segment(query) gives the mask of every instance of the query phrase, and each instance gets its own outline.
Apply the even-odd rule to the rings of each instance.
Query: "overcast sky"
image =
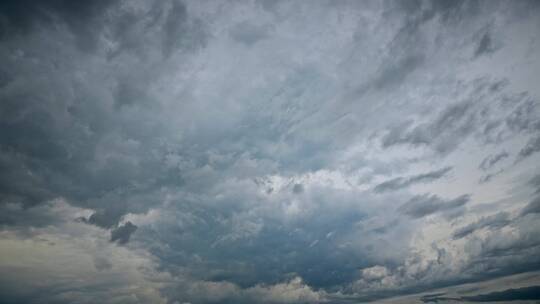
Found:
[[[0,2],[0,303],[202,303],[380,303],[478,302],[540,299],[540,2],[532,1],[307,1],[47,0],[5,0]]]

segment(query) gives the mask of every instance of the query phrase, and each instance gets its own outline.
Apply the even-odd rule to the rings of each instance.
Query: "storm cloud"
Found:
[[[117,242],[120,244],[124,244],[128,242],[132,233],[133,233],[137,230],[137,226],[128,221],[123,225],[116,228],[111,231],[111,242]]]
[[[540,92],[538,88],[540,65],[540,6],[533,1],[241,1],[207,2],[185,0],[145,1],[104,0],[94,1],[0,1],[0,303],[348,303],[358,301],[442,301],[446,298],[472,302],[502,299],[530,300],[540,281],[540,196]]]

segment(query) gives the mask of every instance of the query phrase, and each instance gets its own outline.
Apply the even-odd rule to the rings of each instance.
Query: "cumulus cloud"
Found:
[[[268,285],[259,284],[248,288],[244,288],[228,282],[199,281],[191,283],[187,286],[182,286],[183,290],[177,290],[177,297],[183,298],[186,301],[201,303],[251,303],[255,302],[260,303],[322,303],[327,302],[325,293],[320,291],[316,291],[304,283],[300,277],[295,277],[285,282]]]
[[[11,275],[4,275],[0,280],[0,297],[4,303],[31,303],[44,301],[62,303],[103,301],[107,302],[122,301],[132,303],[167,303],[159,291],[173,281],[169,273],[157,271],[157,264],[146,251],[133,252],[123,247],[112,245],[100,228],[69,220],[64,222],[56,222],[55,226],[43,227],[33,230],[31,234],[23,234],[12,228],[0,232],[0,271],[5,274],[11,271]],[[54,289],[50,286],[62,286]]]
[[[367,280],[379,280],[389,275],[389,272],[387,268],[383,266],[378,265],[371,267],[363,269],[362,270],[362,278],[366,279]]]

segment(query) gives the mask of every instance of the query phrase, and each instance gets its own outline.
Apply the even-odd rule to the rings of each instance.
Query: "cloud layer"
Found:
[[[361,301],[451,301],[471,302],[512,297],[524,300],[537,290],[540,265],[540,166],[540,91],[538,87],[540,68],[540,6],[534,1],[240,1],[211,2],[189,1],[1,1],[0,7],[0,303],[347,303]],[[465,284],[478,287],[478,293],[451,294]]]

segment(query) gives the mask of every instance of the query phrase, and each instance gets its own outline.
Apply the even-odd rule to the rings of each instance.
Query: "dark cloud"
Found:
[[[488,156],[483,160],[479,166],[479,168],[485,171],[491,168],[498,163],[504,159],[509,157],[509,154],[505,151],[504,151],[497,154]]]
[[[145,87],[147,82],[131,78],[124,79],[120,79],[117,86],[115,94],[115,106],[118,108],[125,106],[132,106],[137,103],[144,104],[147,100]]]
[[[512,230],[520,232],[515,235],[501,229],[505,223],[504,215],[499,218],[496,215],[489,220],[481,220],[479,224],[487,224],[490,228],[486,230],[482,237],[473,237],[466,239],[465,248],[470,257],[470,261],[463,271],[473,276],[478,278],[482,277],[489,278],[529,271],[534,271],[540,268],[540,261],[536,256],[538,253],[539,240],[535,237],[537,227],[536,218],[520,215],[511,219],[511,223],[507,224],[512,226]],[[490,227],[493,223],[495,227]]]
[[[0,166],[2,169],[2,174],[0,174],[0,180],[2,181],[0,185],[1,192],[0,199],[3,202],[21,203],[25,206],[34,206],[44,201],[55,197],[54,193],[46,186],[44,185],[43,178],[28,171],[20,170],[27,167],[23,161],[17,159],[12,152],[0,153]]]
[[[526,205],[522,210],[521,214],[524,215],[531,214],[540,213],[540,196],[538,196],[535,198]]]
[[[36,303],[109,302],[174,303],[299,303],[370,300],[468,282],[475,282],[539,268],[538,252],[537,195],[519,190],[523,184],[539,190],[534,171],[535,142],[540,124],[536,89],[522,79],[535,79],[524,66],[536,67],[537,32],[522,30],[533,27],[537,13],[529,4],[474,1],[298,2],[106,1],[25,0],[0,2],[0,251],[0,302]],[[372,181],[397,172],[415,172],[373,185]],[[491,189],[505,197],[495,203],[483,202]],[[507,157],[517,154],[522,163],[501,168]],[[491,183],[478,185],[474,179],[482,174]],[[515,150],[514,142],[529,142],[521,152]],[[412,168],[438,168],[430,172],[416,172]],[[416,193],[419,183],[429,194]],[[469,60],[474,51],[482,60]],[[512,186],[502,182],[514,177]]]
[[[116,0],[101,0],[86,2],[77,2],[62,0],[28,1],[27,0],[17,1],[7,0],[0,3],[0,38],[7,38],[15,34],[26,34],[37,29],[41,26],[46,25],[52,25],[59,21],[68,27],[76,37],[77,44],[81,50],[87,51],[92,50],[96,47],[98,36],[103,26],[101,18],[110,7],[118,3]]]
[[[530,179],[528,183],[531,186],[535,189],[536,189],[536,193],[540,193],[540,174],[539,174]]]
[[[268,35],[268,27],[262,26],[254,25],[248,22],[242,22],[230,28],[229,34],[234,40],[244,44],[250,46],[259,41],[267,37]]]
[[[482,55],[489,54],[494,52],[494,49],[491,36],[490,36],[489,32],[486,32],[479,41],[477,49],[475,51],[474,56],[477,57]]]
[[[110,241],[113,242],[117,242],[120,244],[126,244],[129,240],[132,234],[136,231],[138,227],[135,225],[128,221],[125,224],[118,227],[112,230],[111,231],[111,237]]]
[[[497,171],[492,173],[489,173],[483,176],[479,179],[479,184],[487,183],[488,182],[492,180],[495,176],[499,175],[505,171],[502,169],[501,169]]]
[[[294,184],[293,189],[292,188],[293,193],[298,194],[302,193],[304,192],[304,188],[302,184]]]
[[[425,303],[454,302],[460,302],[464,301],[471,302],[500,302],[519,301],[536,300],[540,299],[540,286],[531,286],[527,287],[499,291],[471,296],[454,297],[444,296],[444,293],[424,296],[420,299]]]
[[[532,155],[533,154],[539,151],[540,151],[540,136],[538,136],[538,137],[530,139],[524,147],[520,150],[518,155],[517,160],[521,160]]]
[[[102,271],[110,269],[114,266],[112,264],[110,261],[103,257],[96,257],[94,260],[94,265],[97,270]]]
[[[529,97],[522,102],[517,105],[508,115],[505,119],[505,123],[509,129],[515,132],[521,132],[534,133],[540,130],[540,118],[538,114],[539,108],[537,101]]]
[[[105,228],[111,228],[117,224],[121,219],[125,212],[126,212],[125,207],[119,204],[114,204],[111,208],[103,209],[96,212],[91,215],[88,219],[84,218],[81,220],[84,222]]]
[[[463,195],[451,200],[445,200],[435,195],[423,194],[425,195],[419,195],[412,198],[404,204],[397,209],[402,213],[411,217],[412,218],[420,218],[436,213],[440,213],[449,212],[457,208],[463,207],[470,199],[470,195]]]
[[[377,192],[382,192],[401,189],[415,184],[432,182],[445,176],[453,167],[446,167],[441,169],[434,171],[407,177],[400,177],[392,179],[377,185],[373,190]]]
[[[120,46],[111,48],[119,52],[145,48],[143,42],[131,46],[127,41],[130,31],[140,30],[137,40],[146,33],[138,23],[157,28],[161,33],[161,20],[156,10],[167,9],[166,5],[152,5],[147,17],[141,12],[122,11],[115,2],[102,1],[81,4],[70,1],[16,2],[2,2],[4,18],[28,19],[28,25],[8,24],[10,34],[16,26],[23,27],[26,34],[42,30],[58,41],[67,40],[62,51],[69,55],[64,58],[48,48],[46,43],[36,45],[36,52],[26,45],[26,40],[14,40],[1,46],[4,53],[14,49],[23,49],[21,57],[7,56],[1,60],[11,69],[5,74],[12,88],[3,88],[0,106],[0,168],[0,203],[22,203],[25,209],[62,196],[73,204],[97,210],[87,221],[105,228],[113,227],[127,210],[144,212],[159,200],[158,196],[150,194],[160,186],[174,187],[182,183],[178,168],[171,168],[162,160],[167,153],[156,139],[156,134],[165,132],[164,127],[148,119],[157,114],[156,109],[145,117],[124,116],[120,112],[128,108],[137,113],[136,107],[143,106],[148,110],[152,101],[148,93],[152,75],[158,67],[149,68],[144,61],[112,71],[105,68],[75,80],[76,65],[84,66],[92,56],[78,53],[69,43],[71,36],[65,37],[55,22],[72,24],[83,40],[98,35],[97,31],[113,33]],[[166,39],[184,39],[183,21],[171,21]],[[190,19],[183,4],[175,1],[173,15],[187,19],[190,29],[197,22]],[[169,47],[189,49],[189,41],[176,46],[172,41]],[[146,123],[134,123],[131,119],[141,119]],[[18,89],[23,82],[30,89]],[[148,153],[153,149],[157,154]],[[82,47],[76,42],[76,48]]]
[[[414,54],[402,59],[394,65],[391,65],[382,70],[372,84],[375,89],[385,89],[399,84],[404,81],[407,76],[413,72],[423,63],[424,59],[423,55]]]
[[[531,286],[527,287],[512,289],[507,289],[507,290],[478,295],[465,297],[462,297],[462,300],[470,301],[475,302],[501,302],[523,300],[536,300],[540,299],[540,286]]]
[[[382,143],[383,147],[390,147],[395,145],[406,144],[414,146],[429,146],[441,153],[446,153],[454,149],[468,135],[473,131],[474,122],[474,118],[471,111],[472,105],[467,102],[462,102],[448,107],[440,113],[437,118],[430,122],[420,124],[410,129],[403,128],[403,126],[397,126],[391,129],[382,139]]]
[[[45,227],[73,220],[70,216],[70,212],[76,209],[63,201],[50,201],[45,203],[34,206],[28,207],[20,203],[14,203],[0,204],[0,227],[5,226],[15,226],[21,229],[28,229]]]
[[[521,215],[524,216],[528,214],[535,214],[540,213],[540,196],[536,195],[527,205],[525,205],[521,212]],[[535,176],[529,180],[528,184],[534,188],[535,190],[535,194],[539,194],[540,192],[540,175]]]
[[[446,155],[454,150],[471,135],[482,144],[499,143],[518,134],[528,134],[529,137],[537,132],[539,124],[539,116],[537,104],[528,93],[512,94],[504,93],[507,82],[503,80],[494,81],[486,78],[473,81],[462,88],[464,93],[457,103],[447,106],[435,118],[427,119],[423,116],[417,117],[409,117],[392,124],[381,138],[381,143],[383,148],[402,145],[407,145],[417,148],[426,147],[442,155]],[[528,146],[522,150],[528,155],[534,151],[534,140],[530,139]],[[488,95],[497,100],[496,105],[491,104]]]
[[[165,22],[163,26],[162,50],[165,57],[169,57],[172,53],[178,49],[184,49],[195,50],[205,45],[207,35],[205,31],[204,25],[201,20],[189,18],[186,5],[180,1],[172,1],[172,7],[169,11]]]
[[[424,303],[434,303],[450,301],[459,301],[459,298],[445,296],[446,293],[437,293],[435,294],[431,294],[423,296],[419,299]]]
[[[491,229],[498,229],[504,227],[508,225],[512,222],[509,214],[505,212],[501,212],[494,215],[487,217],[482,218],[479,220],[461,228],[457,229],[453,234],[453,239],[458,239],[463,238],[471,234],[480,229],[486,228]]]

